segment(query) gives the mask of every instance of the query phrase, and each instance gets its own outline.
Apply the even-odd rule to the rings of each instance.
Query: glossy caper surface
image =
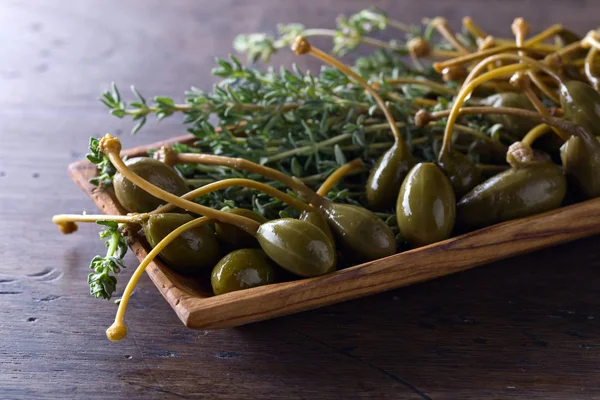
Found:
[[[215,225],[215,232],[220,243],[230,249],[249,248],[256,248],[260,247],[255,237],[235,226],[226,223],[216,222]],[[261,215],[251,210],[240,208],[235,208],[227,211],[227,212],[249,218],[263,224],[267,219]]]
[[[530,130],[538,124],[537,122],[532,120],[523,118],[518,116],[510,115],[491,114],[486,116],[487,119],[496,124],[502,124],[504,128],[514,134],[517,139],[522,139],[527,133]],[[529,110],[534,110],[534,108],[527,96],[523,93],[517,92],[502,92],[486,97],[482,102],[482,104],[494,107],[504,107],[519,108]]]
[[[414,247],[418,247],[444,240],[450,237],[454,226],[456,213],[456,203],[454,191],[448,179],[436,164],[430,163],[421,163],[413,167],[402,184],[396,207],[396,213],[399,230],[403,238]]]
[[[361,262],[374,260],[392,255],[396,253],[396,245],[395,236],[389,226],[372,212],[364,208],[347,204],[341,204],[331,203],[326,206],[325,210],[327,219],[337,240],[341,245],[345,253],[355,261]]]
[[[334,237],[332,232],[325,217],[319,212],[315,211],[307,212],[309,211],[303,211],[298,218],[301,220],[306,221],[316,226],[322,230],[330,239],[333,244],[334,242]]]
[[[569,81],[560,87],[560,95],[561,105],[563,109],[565,118],[583,127],[589,133],[597,136],[600,132],[600,94],[589,85],[579,81]]]
[[[567,177],[569,183],[573,185],[586,198],[594,198],[600,196],[600,144],[594,136],[591,141],[578,136],[571,136],[564,144],[561,148],[561,157],[563,169]]]
[[[561,204],[566,194],[566,180],[561,169],[555,164],[548,162],[539,162],[519,169],[511,168],[489,179],[477,186],[457,203],[457,224],[468,229],[487,226],[512,219],[528,216],[558,208]]]
[[[452,151],[442,156],[442,158],[438,161],[438,165],[449,179],[457,198],[461,197],[482,181],[481,171],[477,167],[466,155],[456,151]]]
[[[161,251],[160,258],[171,268],[179,272],[187,274],[195,274],[201,272],[207,268],[212,268],[221,256],[220,247],[214,232],[210,227],[205,225],[184,232]],[[164,214],[153,214],[143,225],[143,230],[149,244],[154,247],[166,236],[181,225],[193,220],[192,216],[186,214],[166,213]]]
[[[377,210],[383,210],[392,208],[395,203],[399,189],[406,175],[415,162],[414,158],[405,146],[401,146],[395,144],[381,156],[371,171],[366,184],[366,195],[369,208]]]
[[[226,255],[214,266],[211,276],[211,284],[214,294],[218,295],[239,290],[270,284],[277,282],[277,273],[275,264],[267,256],[262,249],[238,249]]]
[[[146,157],[137,157],[126,160],[125,163],[130,169],[142,178],[156,186],[166,191],[179,196],[183,195],[188,191],[188,187],[185,182],[177,173],[173,168],[159,161]],[[113,180],[113,185],[117,199],[122,206],[129,212],[148,212],[155,209],[164,202],[148,193],[132,183],[128,180],[120,173],[116,173]]]
[[[267,255],[281,267],[299,276],[310,277],[322,275],[331,271],[336,262],[336,254],[334,245],[326,234],[318,227],[306,221],[289,218],[282,218],[263,223],[259,228],[256,236],[261,247]]]

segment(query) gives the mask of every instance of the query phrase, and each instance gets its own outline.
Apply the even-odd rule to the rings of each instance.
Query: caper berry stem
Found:
[[[455,129],[460,132],[465,133],[472,136],[473,138],[481,140],[502,150],[506,151],[506,146],[500,142],[485,134],[475,129],[468,126],[459,124],[455,124]]]
[[[124,177],[150,194],[166,202],[195,213],[209,217],[221,222],[237,226],[250,234],[255,235],[260,225],[260,224],[252,219],[212,209],[181,198],[158,187],[140,177],[127,166],[120,157],[121,145],[120,141],[108,134],[100,140],[99,144],[100,150],[107,155],[114,166]]]
[[[543,41],[554,36],[562,31],[565,28],[560,24],[556,24],[547,28],[543,31],[532,37],[525,42],[525,46],[531,46],[535,44]]]
[[[535,140],[546,134],[552,128],[547,124],[543,123],[536,126],[529,131],[521,141],[523,143],[531,147]],[[561,138],[562,140],[562,135]]]
[[[318,197],[315,192],[310,189],[300,180],[289,176],[280,171],[274,169],[242,158],[233,158],[209,154],[193,153],[178,153],[168,148],[164,147],[154,153],[154,158],[159,160],[169,165],[173,165],[183,163],[195,163],[224,166],[239,170],[243,170],[261,175],[267,178],[278,181],[286,185],[312,204],[311,199]]]
[[[484,82],[533,67],[541,70],[554,78],[557,82],[562,83],[560,79],[552,70],[542,63],[528,57],[511,54],[499,54],[499,55],[488,57],[475,66],[465,81],[459,93],[456,97],[453,103],[444,134],[444,138],[442,148],[439,155],[440,159],[446,156],[451,149],[451,137],[454,124],[458,116],[458,112],[466,99],[478,85]],[[498,68],[475,78],[474,77],[489,63],[499,59],[506,60],[521,61],[521,64],[514,64]]]
[[[346,65],[330,55],[313,46],[303,37],[299,35],[294,43],[292,50],[293,49],[297,55],[310,54],[319,59],[331,65],[353,79],[367,91],[375,100],[384,114],[390,126],[396,142],[401,149],[407,147],[396,125],[396,121],[383,100],[376,90],[371,87],[362,77]]]
[[[350,133],[344,133],[310,145],[298,147],[284,152],[281,152],[272,156],[268,157],[264,160],[264,164],[267,164],[294,156],[304,154],[311,153],[319,149],[329,147],[335,144],[351,139],[353,135]],[[366,134],[380,131],[389,127],[389,123],[384,123],[380,124],[376,124],[365,127],[363,132]],[[397,122],[396,125],[398,128],[406,126],[404,122]]]
[[[480,73],[485,69],[488,64],[498,61],[506,60],[523,61],[531,66],[539,69],[547,74],[559,84],[563,83],[562,82],[559,76],[551,69],[546,65],[534,59],[524,56],[520,56],[512,54],[496,54],[498,55],[488,57],[480,62],[475,66],[473,68],[463,83],[463,87],[472,81]],[[560,100],[555,93],[547,87],[541,78],[536,75],[531,78],[534,83],[547,96],[557,104],[560,104]]]
[[[428,99],[420,97],[417,97],[413,99],[413,103],[419,106],[423,106],[432,107],[436,106],[438,103],[436,100]]]
[[[514,82],[525,94],[537,111],[545,115],[549,115],[548,111],[531,87],[530,81],[538,82],[537,84],[545,93],[548,89],[544,83],[540,82],[537,75],[534,71],[528,70],[525,77],[524,71],[517,72],[511,79],[511,83]],[[523,46],[524,37],[528,34],[530,28],[523,18],[516,18],[511,26],[514,34],[517,46]],[[562,136],[555,127],[550,127],[557,135]],[[525,55],[523,51],[519,51],[518,54],[523,57]]]
[[[457,95],[457,90],[448,87],[440,83],[432,81],[432,80],[407,77],[400,77],[398,78],[389,78],[384,81],[389,85],[415,85],[427,87],[431,89],[435,92],[440,94],[451,95]]]
[[[465,28],[472,34],[477,37],[481,39],[485,39],[488,35],[476,25],[471,17],[467,16],[462,19],[462,23]]]
[[[526,110],[520,108],[504,107],[481,107],[465,107],[460,109],[458,115],[487,114],[495,114],[514,115],[540,122],[553,126],[572,135],[576,135],[585,136],[590,134],[579,126],[561,118],[551,116],[543,115],[537,112]],[[448,117],[451,110],[447,110],[430,113],[425,110],[420,110],[415,117],[417,126],[422,126],[426,123]],[[567,140],[568,136],[561,136],[562,139]]]
[[[310,212],[315,210],[311,206],[301,201],[266,184],[248,179],[240,178],[231,178],[211,183],[191,191],[182,196],[183,199],[192,200],[212,192],[235,186],[240,186],[261,191],[271,196],[280,200],[294,208],[300,211],[306,211]],[[164,213],[169,211],[176,207],[172,204],[166,204],[151,212],[151,214]]]
[[[443,143],[439,155],[440,160],[447,156],[451,150],[451,139],[454,125],[459,114],[458,113],[466,98],[480,83],[504,76],[527,68],[526,65],[515,64],[499,68],[481,75],[462,87],[459,93],[454,100],[445,129]]]
[[[361,36],[360,41],[371,46],[383,48],[389,50],[402,50],[402,48],[398,46],[395,46],[385,41],[378,39],[366,36]],[[305,37],[309,37],[322,36],[333,37],[339,34],[339,32],[332,29],[310,28],[305,30],[301,34]],[[278,41],[274,43],[274,47],[281,48],[287,44],[283,41]]]
[[[589,50],[585,60],[584,69],[586,77],[590,83],[596,91],[600,91],[600,82],[599,78],[595,74],[594,69],[594,65],[596,58],[598,54],[598,48],[593,47]]]
[[[509,168],[509,166],[507,165],[484,164],[483,164],[476,164],[476,166],[479,170],[487,172],[501,172]]]
[[[441,17],[436,17],[431,21],[431,25],[458,51],[465,54],[469,54],[470,50],[463,45],[457,38],[450,28],[445,18]]]
[[[563,58],[571,53],[575,52],[579,50],[583,47],[582,41],[578,41],[569,44],[559,49],[554,52],[547,55],[544,59],[544,63],[545,63],[551,66],[554,65],[558,65],[562,64],[562,58]]]
[[[337,169],[323,182],[319,188],[316,193],[321,196],[326,195],[336,183],[351,172],[363,167],[363,163],[361,159],[355,159],[343,165]]]
[[[599,49],[600,49],[600,41],[598,38],[597,33],[593,30],[588,32],[586,36],[582,41],[582,45],[585,47],[593,47]]]
[[[124,338],[127,333],[127,329],[124,323],[124,315],[131,295],[140,278],[147,267],[162,250],[174,240],[188,230],[199,227],[208,223],[212,222],[212,219],[205,217],[200,217],[184,224],[175,229],[162,239],[146,256],[132,275],[124,291],[113,323],[106,331],[107,338],[111,341],[118,341]]]
[[[209,184],[215,182],[215,180],[214,179],[206,178],[207,179],[201,178],[192,178],[188,179],[185,179],[186,184],[190,186],[201,186]]]
[[[531,51],[531,49],[523,48],[519,48],[513,44],[505,45],[494,47],[484,50],[479,51],[448,60],[433,63],[433,67],[437,72],[441,73],[447,68],[468,63],[474,61],[482,60],[490,56],[495,55],[509,51],[524,50]]]
[[[62,233],[68,234],[77,230],[76,222],[89,223],[95,223],[99,221],[113,221],[119,223],[134,223],[138,224],[149,218],[148,214],[111,215],[106,215],[102,214],[98,215],[90,214],[61,214],[52,216],[52,222],[58,225],[58,226]]]

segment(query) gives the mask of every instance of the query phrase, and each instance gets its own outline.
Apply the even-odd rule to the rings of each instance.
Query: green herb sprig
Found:
[[[89,182],[96,186],[109,186],[112,184],[112,180],[116,170],[106,155],[99,150],[99,139],[92,137],[89,142],[89,149],[90,153],[86,154],[86,158],[91,162],[96,165],[99,172],[96,176],[90,179]]]
[[[110,299],[116,289],[117,279],[115,275],[119,273],[125,267],[123,260],[128,248],[126,238],[123,236],[118,224],[113,221],[98,221],[97,223],[105,227],[100,233],[101,239],[107,239],[106,243],[107,251],[104,257],[98,255],[93,258],[90,264],[90,268],[94,271],[88,275],[88,283],[90,287],[90,294],[97,298]]]

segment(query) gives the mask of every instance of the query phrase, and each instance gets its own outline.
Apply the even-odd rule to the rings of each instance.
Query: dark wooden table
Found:
[[[81,226],[76,235],[62,236],[50,222],[51,214],[97,210],[66,176],[66,164],[83,158],[89,138],[109,131],[120,136],[126,148],[183,133],[179,119],[150,124],[135,138],[127,133],[132,123],[109,116],[96,97],[114,80],[123,87],[133,83],[147,95],[166,94],[178,97],[191,85],[209,89],[214,56],[226,56],[236,33],[273,29],[277,22],[301,21],[312,27],[331,27],[338,12],[350,13],[372,3],[364,1],[327,0],[296,2],[269,0],[255,1],[5,1],[0,7],[0,399],[182,398],[335,398],[480,399],[485,398],[600,399],[600,340],[599,239],[595,237],[472,270],[468,272],[384,294],[237,329],[198,332],[184,327],[146,276],[142,280],[128,310],[129,337],[121,343],[108,343],[103,332],[113,319],[115,304],[91,299],[86,282],[90,257],[104,250],[95,226]],[[560,21],[582,33],[596,26],[600,8],[596,0],[561,1],[392,0],[372,2],[404,21],[442,14],[455,24],[468,13],[490,32],[509,34],[509,24],[516,15],[524,16],[537,28]],[[294,58],[286,52],[274,61],[290,63]],[[297,61],[305,68],[306,57]],[[137,265],[130,255],[128,265]]]

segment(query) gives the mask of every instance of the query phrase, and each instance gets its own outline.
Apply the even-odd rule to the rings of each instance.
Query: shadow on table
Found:
[[[284,318],[235,329],[259,369],[292,385],[303,383],[306,388],[314,387],[326,392],[377,391],[381,384],[402,386],[414,395],[426,398],[434,393],[481,389],[492,393],[522,391],[535,387],[543,391],[558,383],[563,390],[570,385],[579,390],[587,374],[598,367],[596,359],[600,343],[600,332],[595,314],[598,292],[598,262],[590,249],[598,245],[597,237],[570,244],[569,252],[590,253],[589,262],[571,266],[565,245],[433,281]]]

